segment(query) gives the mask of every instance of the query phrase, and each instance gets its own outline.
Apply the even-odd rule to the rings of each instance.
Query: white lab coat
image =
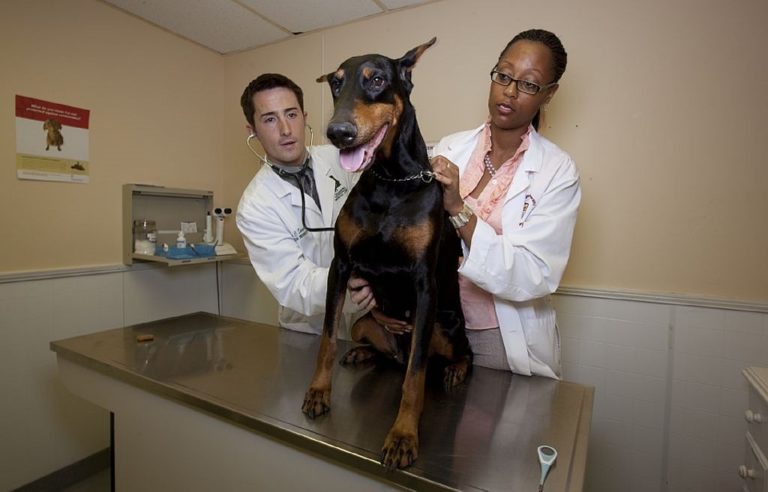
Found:
[[[554,144],[532,130],[529,145],[505,198],[502,213],[502,234],[498,235],[488,223],[478,219],[469,249],[463,242],[464,258],[459,273],[492,295],[509,366],[513,372],[525,375],[539,375],[555,378],[560,376],[560,343],[553,306],[549,295],[557,289],[567,263],[581,194],[578,173],[573,160]],[[443,155],[457,165],[462,175],[482,132],[482,126],[474,130],[454,134],[442,139],[434,149],[433,155]]]
[[[322,332],[329,267],[333,258],[333,231],[321,232],[309,232],[302,226],[301,197],[297,187],[278,176],[270,167],[263,165],[244,191],[237,210],[236,221],[256,273],[280,305],[279,322],[281,326],[298,331],[318,334]],[[321,213],[311,196],[305,195],[306,222],[309,227],[332,227],[349,193],[360,176],[344,171],[339,164],[338,149],[330,145],[310,147],[315,182],[322,209]],[[339,336],[346,339],[351,318],[347,315]],[[358,309],[347,297],[344,308],[345,313],[353,313]]]

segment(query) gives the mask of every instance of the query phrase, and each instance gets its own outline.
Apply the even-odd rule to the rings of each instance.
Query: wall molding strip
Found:
[[[0,284],[30,281],[55,279],[62,278],[99,275],[132,271],[146,270],[153,268],[169,268],[163,264],[156,264],[155,263],[136,263],[130,266],[121,264],[109,265],[100,265],[76,268],[27,271],[4,273],[0,273]]]
[[[556,291],[556,295],[597,298],[611,300],[620,300],[660,304],[710,308],[762,313],[768,313],[768,302],[732,300],[671,294],[650,293],[634,291],[587,288],[568,286],[562,286]],[[121,264],[92,266],[68,269],[55,269],[4,273],[0,273],[0,284],[51,279],[119,273],[157,268],[169,268],[163,264],[159,264],[148,262],[141,262],[129,266]],[[228,262],[232,264],[250,265],[247,259],[239,259]]]
[[[692,307],[700,307],[762,313],[768,313],[768,303],[756,301],[743,301],[701,297],[670,294],[646,293],[634,291],[597,289],[565,286],[561,286],[555,294],[560,295],[597,298],[612,300],[620,300]]]

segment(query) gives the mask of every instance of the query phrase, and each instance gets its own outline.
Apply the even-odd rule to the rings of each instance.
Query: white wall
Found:
[[[197,311],[217,312],[215,273],[214,265],[174,268],[138,265],[128,269],[115,268],[115,273],[94,274],[60,278],[7,282],[0,279],[0,362],[0,390],[3,394],[0,415],[0,490],[7,490],[23,485],[73,463],[109,446],[109,420],[107,412],[74,396],[64,389],[56,375],[56,355],[48,349],[51,341]]]
[[[574,295],[557,295],[555,299],[562,340],[564,375],[566,379],[595,386],[596,392],[587,476],[587,491],[668,492],[713,492],[740,491],[741,482],[736,472],[744,457],[746,424],[743,417],[747,406],[747,384],[740,370],[752,365],[768,367],[768,317],[765,307],[755,306],[763,312],[586,297]]]

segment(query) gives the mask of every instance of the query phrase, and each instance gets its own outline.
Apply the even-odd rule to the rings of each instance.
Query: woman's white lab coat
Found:
[[[280,305],[279,322],[281,326],[300,331],[319,334],[322,330],[325,308],[328,272],[333,256],[333,231],[311,232],[303,228],[301,195],[297,187],[283,179],[265,164],[256,174],[242,195],[236,215],[237,225],[242,234],[252,264],[259,277]],[[309,227],[332,227],[349,193],[359,176],[344,171],[339,164],[338,150],[331,145],[311,147],[313,172],[322,212],[311,197],[305,196],[306,222]],[[350,313],[356,311],[356,306],[347,298],[344,311]],[[340,336],[345,337],[343,327]]]
[[[525,375],[535,374],[555,378],[560,377],[560,343],[555,320],[555,314],[549,295],[557,289],[567,263],[581,194],[578,173],[571,157],[536,132],[532,130],[528,148],[505,197],[502,214],[502,234],[498,235],[489,224],[478,219],[469,249],[463,242],[464,258],[459,273],[493,295],[496,312],[509,365],[513,372]],[[441,139],[432,154],[444,156],[456,164],[462,175],[481,134],[482,126],[474,130],[458,133]]]

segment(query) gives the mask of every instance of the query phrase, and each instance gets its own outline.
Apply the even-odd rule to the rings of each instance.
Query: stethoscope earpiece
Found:
[[[246,144],[253,154],[254,154],[263,162],[268,165],[269,165],[268,159],[267,159],[265,155],[262,155],[257,152],[251,145],[251,139],[256,138],[256,134],[255,133],[251,133],[247,138],[246,140]]]

